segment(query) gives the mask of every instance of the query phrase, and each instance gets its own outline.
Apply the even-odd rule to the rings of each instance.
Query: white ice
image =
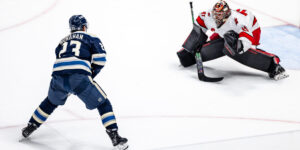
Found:
[[[53,62],[55,61],[54,49],[60,40],[69,33],[68,24],[69,17],[75,14],[83,14],[89,21],[89,32],[96,34],[100,37],[108,53],[106,66],[95,79],[106,92],[113,105],[118,122],[120,134],[129,139],[130,150],[300,150],[300,118],[299,85],[300,81],[299,50],[300,37],[293,34],[299,34],[300,15],[299,8],[299,0],[238,0],[228,0],[229,5],[234,9],[243,8],[250,10],[256,15],[262,28],[262,46],[265,50],[278,54],[282,59],[282,64],[286,67],[290,77],[280,81],[270,80],[265,73],[244,66],[226,57],[204,63],[206,74],[210,76],[225,76],[224,80],[219,83],[207,83],[198,81],[195,66],[184,68],[180,66],[176,53],[191,30],[192,26],[188,0],[87,0],[83,1],[75,0],[0,0],[0,48],[1,52],[0,59],[1,68],[0,89],[1,96],[0,105],[0,150],[112,150],[112,145],[104,130],[97,111],[86,110],[84,104],[75,96],[70,97],[65,105],[57,109],[46,122],[28,140],[17,142],[21,135],[21,130],[26,124],[35,109],[46,96],[51,76]],[[194,4],[195,16],[202,10],[210,9],[216,1],[196,0]],[[292,34],[274,27],[288,24],[299,27]]]

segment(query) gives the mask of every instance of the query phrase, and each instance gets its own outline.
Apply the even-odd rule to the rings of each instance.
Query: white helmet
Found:
[[[225,23],[227,19],[231,14],[231,10],[228,5],[224,0],[221,0],[215,4],[213,8],[212,13],[214,19],[216,23],[218,28]]]

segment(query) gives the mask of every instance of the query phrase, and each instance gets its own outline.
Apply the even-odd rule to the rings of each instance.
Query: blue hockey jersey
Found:
[[[78,73],[82,74],[91,75],[94,77],[97,75],[104,66],[106,61],[106,53],[103,45],[99,38],[97,37],[82,31],[79,31],[72,33],[61,40],[55,51],[56,55],[56,60],[53,67],[53,74],[57,75],[68,74]]]

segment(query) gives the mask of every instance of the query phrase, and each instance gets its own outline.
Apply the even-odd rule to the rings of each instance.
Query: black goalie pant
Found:
[[[277,64],[279,63],[279,59],[276,55],[268,53],[262,50],[258,49],[250,49],[244,53],[239,55],[240,54],[234,55],[236,56],[226,55],[237,61],[247,66],[266,72],[270,72],[270,69],[272,65]],[[214,40],[204,44],[201,50],[202,59],[205,63],[205,61],[209,61],[223,56],[228,53],[226,49],[224,47],[224,39],[220,39]]]

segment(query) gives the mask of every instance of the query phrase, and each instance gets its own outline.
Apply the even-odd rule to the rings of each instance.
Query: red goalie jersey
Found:
[[[222,25],[218,28],[212,15],[212,11],[205,11],[200,13],[196,20],[198,24],[203,30],[205,32],[208,30],[214,32],[214,37],[217,35],[221,37],[223,37],[225,33],[229,31],[229,30],[233,30],[239,34],[239,40],[241,40],[244,47],[244,51],[246,51],[250,48],[255,48],[259,43],[261,30],[256,18],[252,13],[246,10],[236,9],[238,10],[232,10],[230,15],[224,23],[223,25]]]

